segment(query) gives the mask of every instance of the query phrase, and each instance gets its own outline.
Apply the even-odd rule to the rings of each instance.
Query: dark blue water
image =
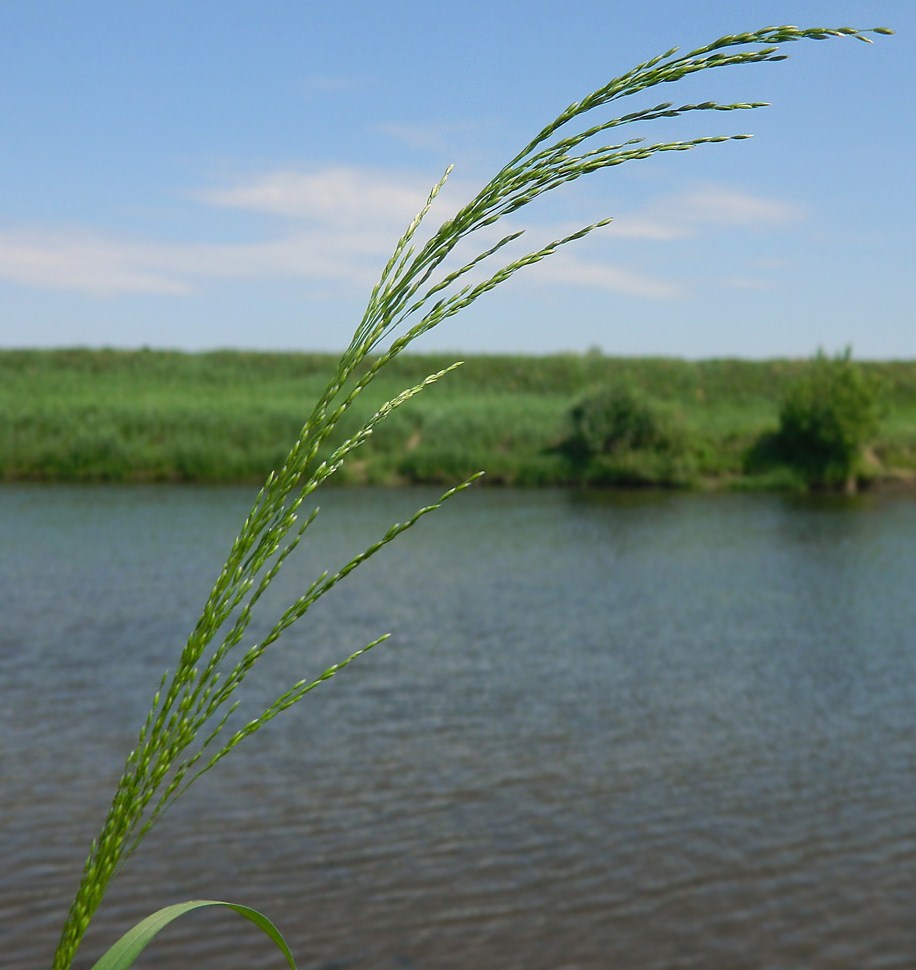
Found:
[[[195,897],[232,899],[263,909],[282,928],[303,968],[590,970],[658,968],[913,968],[916,954],[916,500],[902,496],[820,501],[775,496],[701,495],[577,496],[566,493],[476,490],[428,518],[309,614],[245,686],[250,708],[390,629],[396,635],[250,740],[187,795],[137,853],[110,892],[77,963],[87,968],[126,927],[160,905]],[[0,965],[15,970],[48,966],[79,870],[162,670],[173,664],[253,494],[241,488],[0,488]],[[435,493],[361,490],[328,494],[311,540],[281,577],[273,606],[280,609],[323,569],[333,567]],[[137,966],[151,968],[281,967],[266,940],[240,918],[204,912],[172,926]]]

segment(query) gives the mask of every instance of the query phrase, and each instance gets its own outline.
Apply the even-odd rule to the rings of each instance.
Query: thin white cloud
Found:
[[[702,185],[656,200],[640,211],[620,214],[615,218],[614,227],[616,233],[620,238],[664,241],[671,241],[698,236],[711,230],[732,229],[755,230],[784,228],[802,221],[808,214],[803,207],[781,200],[757,195],[727,186],[717,185]]]
[[[787,269],[791,264],[790,260],[783,256],[773,256],[771,257],[759,257],[752,260],[750,264],[755,270],[770,271],[779,271]]]
[[[556,283],[572,286],[586,286],[612,291],[626,296],[656,300],[672,300],[684,295],[683,289],[675,283],[626,267],[609,263],[581,259],[570,252],[559,252],[541,263],[538,270],[538,278],[541,283]]]
[[[354,90],[360,88],[364,82],[350,76],[340,76],[327,75],[323,76],[314,76],[306,79],[303,84],[303,88],[307,96],[334,94]]]
[[[426,125],[394,122],[382,122],[373,126],[374,131],[390,138],[411,149],[425,151],[442,152],[459,142],[467,140],[480,130],[480,126],[476,123],[430,124]]]
[[[248,280],[284,278],[370,286],[391,246],[391,234],[305,231],[262,242],[243,244],[156,244],[71,231],[50,230],[30,233],[0,233],[0,278],[35,287],[78,291],[99,297],[136,293],[159,294],[185,294],[197,288],[206,279]]]
[[[762,228],[779,228],[799,222],[805,217],[805,210],[800,206],[780,200],[758,196],[732,188],[721,186],[708,185],[699,187],[675,197],[675,202],[687,222],[695,226],[711,225],[753,229]]]
[[[206,190],[196,194],[198,199],[212,205],[274,215],[321,224],[347,227],[397,223],[404,225],[424,204],[427,192],[417,186],[417,180],[388,173],[350,167],[330,167],[305,171],[285,170],[267,173],[228,187]]]
[[[81,232],[53,231],[46,232],[0,233],[0,277],[35,287],[87,292],[92,295],[105,297],[120,293],[182,294],[191,288],[182,279],[159,272],[148,260],[139,259],[126,247],[110,239]]]
[[[686,238],[695,234],[695,230],[683,223],[678,223],[646,215],[630,214],[625,214],[614,218],[611,231],[615,237],[631,240],[656,241],[672,241]]]
[[[719,280],[721,284],[735,289],[755,291],[762,291],[775,289],[777,284],[773,281],[751,276],[734,276],[723,278]]]
[[[35,287],[72,290],[105,297],[120,293],[179,294],[194,290],[205,279],[295,279],[334,282],[366,288],[371,285],[397,239],[426,200],[427,192],[417,188],[420,179],[352,168],[327,168],[308,171],[281,170],[198,193],[196,198],[213,206],[284,216],[290,224],[270,238],[242,243],[155,243],[69,228],[0,232],[0,278]]]
[[[76,229],[0,230],[0,277],[30,286],[78,291],[98,296],[139,293],[180,295],[199,289],[208,279],[247,280],[293,279],[336,284],[350,291],[371,286],[405,226],[426,201],[427,188],[416,175],[350,167],[328,167],[303,170],[282,169],[198,192],[194,198],[215,207],[283,217],[270,237],[243,243],[156,243]],[[728,228],[780,227],[803,218],[804,212],[791,204],[726,187],[706,185],[662,199],[637,212],[622,213],[602,235],[605,240],[672,242]],[[553,284],[598,288],[646,299],[673,299],[684,295],[680,283],[623,266],[615,259],[583,258],[567,249],[544,261],[536,277]],[[560,223],[541,226],[502,254],[505,260],[578,228]],[[435,224],[468,194],[466,185],[450,182],[430,219]],[[495,240],[495,226],[479,241]],[[507,232],[516,227],[504,223],[498,229]]]

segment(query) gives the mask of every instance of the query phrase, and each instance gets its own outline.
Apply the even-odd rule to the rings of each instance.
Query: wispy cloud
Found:
[[[365,83],[354,77],[346,76],[323,75],[325,76],[314,76],[306,79],[303,84],[303,89],[306,95],[310,97],[341,93],[358,89]]]
[[[722,285],[735,289],[754,291],[758,291],[771,290],[776,288],[777,284],[774,280],[748,276],[733,276],[719,279],[718,282]]]
[[[803,207],[784,201],[751,194],[737,189],[722,186],[708,185],[699,187],[674,197],[674,204],[678,206],[685,221],[694,226],[720,226],[751,229],[772,229],[784,227],[805,219],[806,211]]]
[[[118,293],[182,294],[191,288],[180,277],[160,272],[155,263],[136,251],[138,247],[126,246],[111,239],[79,231],[50,230],[35,232],[0,232],[0,277],[16,282],[41,288],[81,291],[103,298]]]
[[[626,296],[656,300],[671,300],[684,295],[683,288],[678,284],[618,264],[581,259],[570,251],[559,253],[539,265],[538,278],[541,283],[555,283],[573,286],[587,286],[619,293]]]
[[[0,277],[35,287],[73,290],[104,297],[130,293],[181,294],[196,290],[206,279],[300,279],[369,287],[399,235],[427,199],[416,177],[342,167],[304,171],[280,170],[195,193],[195,199],[207,205],[283,217],[283,226],[270,237],[243,243],[156,243],[75,228],[0,231]]]
[[[97,296],[138,293],[180,295],[202,288],[209,279],[259,280],[285,278],[336,284],[348,290],[370,287],[400,233],[426,200],[425,180],[414,173],[395,173],[351,166],[270,171],[199,191],[193,197],[204,205],[278,217],[276,228],[264,238],[238,243],[208,242],[157,243],[75,228],[47,228],[39,230],[0,230],[0,277],[30,286],[78,291]],[[621,213],[604,238],[665,243],[732,229],[779,228],[802,219],[806,213],[792,204],[720,186],[703,186],[655,201],[637,212]],[[597,259],[592,249],[587,259],[572,251],[563,251],[543,262],[538,277],[549,284],[598,288],[646,299],[673,299],[685,295],[681,283],[622,265],[619,258]],[[546,238],[556,238],[577,227],[559,224],[537,226],[526,246],[530,249]],[[452,184],[438,217],[450,211],[450,199],[462,199],[464,186]],[[762,286],[749,276],[723,285]],[[503,253],[509,259],[516,248]]]
[[[713,230],[738,229],[755,231],[779,229],[798,223],[806,218],[807,212],[804,208],[792,203],[749,193],[729,186],[706,184],[654,200],[640,211],[619,213],[614,222],[615,233],[621,238],[666,241],[695,237]]]
[[[373,126],[373,130],[390,138],[409,148],[424,151],[442,152],[460,142],[465,141],[479,131],[480,125],[476,122],[443,124],[435,123],[425,125],[412,123],[382,122]]]
[[[331,167],[306,171],[284,170],[267,173],[229,186],[205,190],[196,194],[199,200],[215,206],[241,209],[327,225],[344,227],[389,224],[395,221],[402,223],[416,213],[425,201],[426,193],[418,187],[417,179],[389,173],[350,167]]]
[[[625,213],[614,217],[611,233],[617,238],[640,241],[658,241],[667,242],[686,238],[695,234],[695,230],[682,222],[667,221],[662,217],[633,213],[629,214]]]
[[[369,287],[391,245],[390,233],[297,231],[276,239],[245,244],[154,244],[130,239],[99,236],[77,231],[50,230],[26,233],[0,233],[0,278],[36,287],[77,291],[105,298],[120,294],[184,294],[197,289],[206,279],[247,280],[288,278]]]

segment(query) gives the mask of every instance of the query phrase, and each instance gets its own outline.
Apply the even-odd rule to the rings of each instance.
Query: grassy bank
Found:
[[[284,457],[318,391],[324,386],[336,360],[332,355],[225,352],[191,355],[169,351],[0,351],[0,480],[93,481],[258,481]],[[682,430],[685,446],[676,484],[749,487],[785,484],[788,479],[778,469],[749,475],[746,456],[760,434],[776,428],[780,399],[807,361],[621,359],[589,354],[541,357],[479,356],[401,409],[381,427],[342,480],[380,484],[453,481],[484,467],[489,482],[528,485],[573,483],[577,475],[556,447],[568,432],[568,411],[586,388],[622,381],[670,409]],[[916,362],[863,363],[862,367],[877,374],[885,389],[886,413],[868,458],[875,476],[906,478],[916,474]],[[401,357],[382,373],[348,426],[379,403],[455,359],[450,354]],[[630,456],[632,482],[651,483],[665,478],[646,456]]]

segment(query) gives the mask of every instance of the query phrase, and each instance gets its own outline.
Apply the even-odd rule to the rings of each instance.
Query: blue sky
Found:
[[[914,281],[916,5],[912,0],[759,0],[753,3],[585,0],[569,6],[551,2],[306,2],[31,0],[0,4],[0,346],[84,346],[333,350],[344,347],[394,243],[448,163],[457,166],[433,218],[444,218],[562,108],[638,62],[675,44],[688,49],[726,33],[772,24],[890,26],[898,33],[869,46],[846,40],[789,45],[787,62],[710,73],[648,99],[763,100],[773,105],[755,112],[701,114],[679,124],[677,136],[752,132],[754,138],[636,162],[590,176],[512,218],[535,241],[609,215],[615,223],[560,255],[529,269],[429,336],[416,349],[542,353],[602,348],[607,354],[746,357],[801,356],[851,345],[859,358],[916,358]]]

